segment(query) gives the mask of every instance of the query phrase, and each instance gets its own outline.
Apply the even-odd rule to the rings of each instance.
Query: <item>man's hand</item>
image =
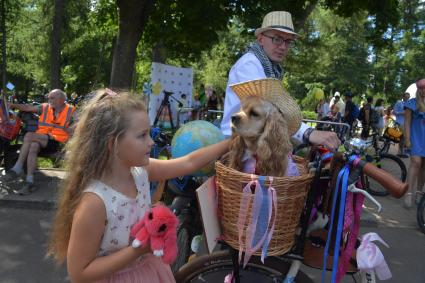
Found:
[[[326,147],[331,150],[335,150],[338,149],[341,143],[336,133],[335,132],[314,130],[311,134],[309,138],[309,142],[313,145],[322,145]]]

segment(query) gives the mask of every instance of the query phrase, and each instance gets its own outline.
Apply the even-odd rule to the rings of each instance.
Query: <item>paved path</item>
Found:
[[[0,242],[0,282],[10,283],[27,282],[67,282],[66,273],[64,267],[58,269],[52,262],[44,259],[47,237],[55,204],[58,196],[58,188],[60,180],[64,178],[65,172],[60,170],[41,170],[36,172],[35,179],[39,187],[37,191],[28,196],[9,194],[3,186],[0,192]],[[425,271],[423,257],[425,253],[425,235],[419,232],[416,222],[416,212],[414,208],[409,210],[402,207],[402,201],[389,196],[376,198],[382,205],[383,209],[381,213],[377,213],[375,206],[370,202],[366,202],[362,216],[361,233],[372,231],[378,232],[391,247],[391,249],[381,248],[393,273],[393,278],[387,283],[425,283]],[[320,282],[320,271],[303,267],[309,276]],[[354,282],[351,277],[346,277],[342,283]],[[16,184],[9,189],[17,188],[20,184]],[[409,159],[402,160],[408,165]],[[393,147],[390,151],[396,151]]]

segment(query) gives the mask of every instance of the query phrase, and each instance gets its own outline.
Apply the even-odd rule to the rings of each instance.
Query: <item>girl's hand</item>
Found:
[[[137,248],[135,248],[139,253],[140,251],[140,256],[148,253],[152,253],[151,246],[150,248],[150,243],[146,244],[148,245],[144,245]]]

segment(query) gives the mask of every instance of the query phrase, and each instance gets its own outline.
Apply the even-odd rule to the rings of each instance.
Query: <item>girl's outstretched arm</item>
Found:
[[[148,166],[146,167],[148,171],[150,181],[159,181],[174,178],[179,176],[183,176],[196,171],[213,161],[217,159],[229,150],[230,140],[229,138],[221,142],[199,149],[185,156],[179,158],[168,160],[159,160],[151,158]]]
[[[85,193],[74,215],[68,249],[67,261],[68,272],[72,283],[76,283],[93,282],[109,276],[113,273],[125,267],[143,254],[151,251],[149,247],[133,248],[129,246],[109,255],[101,257],[97,255],[101,242],[105,227],[106,215],[104,203],[97,195],[90,193]]]

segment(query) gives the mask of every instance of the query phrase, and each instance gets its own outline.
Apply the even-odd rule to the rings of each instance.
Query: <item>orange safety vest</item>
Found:
[[[36,133],[41,134],[46,134],[50,136],[55,140],[59,142],[64,143],[69,139],[69,134],[65,131],[69,126],[70,121],[75,109],[76,108],[66,103],[64,108],[58,115],[55,120],[54,111],[52,107],[47,103],[42,103],[42,113],[40,117],[39,116],[38,127]]]

